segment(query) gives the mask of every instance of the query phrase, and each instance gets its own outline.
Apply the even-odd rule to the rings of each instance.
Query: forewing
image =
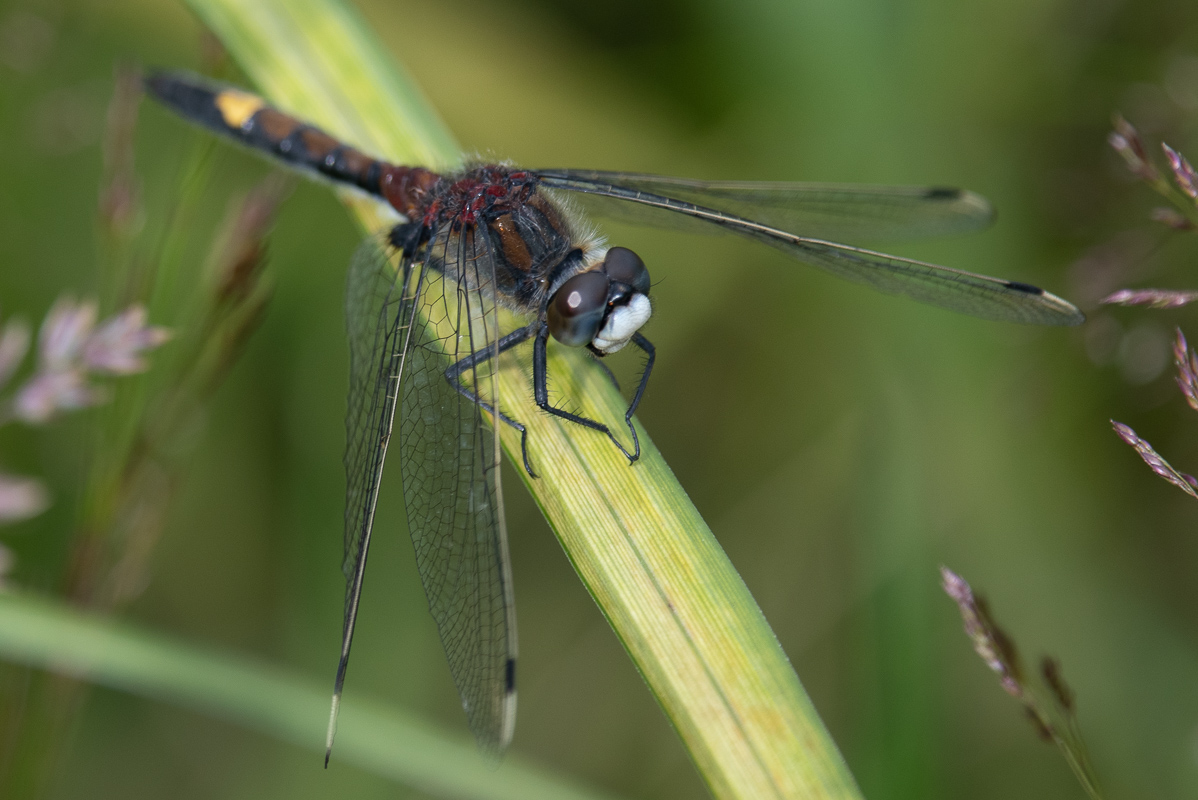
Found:
[[[917,186],[877,186],[845,184],[699,181],[633,173],[567,170],[549,170],[538,172],[547,185],[589,193],[592,187],[612,186],[631,193],[667,197],[764,224],[774,229],[804,237],[855,242],[894,241],[978,230],[993,222],[994,210],[982,196],[956,188]],[[612,202],[613,196],[599,192],[582,195],[580,203],[596,214],[644,222],[644,215],[623,213],[628,206]],[[663,214],[650,212],[650,222],[676,228],[676,222]]]
[[[394,422],[396,393],[405,369],[405,357],[410,341],[411,323],[419,292],[410,254],[394,252],[380,237],[367,239],[356,252],[349,269],[346,294],[346,318],[351,361],[350,387],[347,401],[345,466],[346,490],[343,569],[347,581],[341,654],[338,666],[327,739],[326,766],[332,744],[340,698],[352,642],[382,471]]]
[[[544,173],[543,178],[547,186],[577,192],[579,197],[598,197],[637,205],[655,212],[667,212],[697,221],[709,227],[736,233],[777,247],[800,261],[819,267],[844,278],[869,285],[884,292],[903,295],[937,306],[983,318],[1023,323],[1054,325],[1076,325],[1084,321],[1084,316],[1071,303],[1031,285],[971,273],[797,234],[759,221],[670,196],[651,193],[634,184],[627,187],[569,174]],[[673,179],[659,179],[664,183],[672,183]]]
[[[445,377],[446,367],[476,354],[462,374],[461,383],[469,394],[493,409],[496,396],[493,353],[498,339],[497,309],[493,301],[494,263],[484,237],[475,238],[469,225],[462,233],[447,233],[433,240],[428,257],[445,268],[446,277],[430,269],[419,302],[408,355],[407,375],[401,386],[400,459],[408,521],[420,574],[470,725],[483,751],[499,754],[508,746],[514,725],[516,638],[513,597],[500,482],[498,433],[479,404],[455,389]]]
[[[829,242],[765,235],[762,240],[792,254],[795,258],[850,280],[866,284],[884,292],[902,295],[936,306],[986,319],[1027,324],[1078,326],[1085,318],[1078,309],[1068,302],[1035,286],[991,277]]]

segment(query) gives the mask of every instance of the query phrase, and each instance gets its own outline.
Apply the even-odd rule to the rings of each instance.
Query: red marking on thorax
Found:
[[[438,174],[423,168],[386,165],[380,178],[381,194],[397,211],[410,219],[421,215],[430,195],[440,179]]]
[[[421,223],[428,229],[434,226],[441,211],[442,204],[439,199],[433,201],[426,210]]]
[[[510,173],[504,167],[489,165],[470,170],[452,183],[445,182],[441,176],[421,168],[386,166],[380,181],[383,196],[401,213],[410,219],[420,219],[424,225],[432,227],[447,221],[460,225],[475,225],[483,215],[489,212],[499,213],[510,210],[529,200],[535,190],[535,178],[526,171]]]

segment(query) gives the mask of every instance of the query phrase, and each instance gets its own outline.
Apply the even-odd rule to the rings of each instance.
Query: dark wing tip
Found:
[[[961,189],[953,187],[929,187],[924,194],[925,198],[931,200],[944,200],[951,201],[956,200],[962,197],[963,193]]]
[[[955,230],[974,230],[988,226],[994,223],[997,217],[996,208],[984,197],[974,192],[954,187],[940,186],[927,187],[923,192],[922,198],[952,213],[962,221],[963,226]]]
[[[1042,296],[1046,293],[1040,288],[1030,284],[1014,281],[1005,281],[1007,287],[1021,292],[1033,295]]]
[[[983,196],[974,192],[965,190],[955,190],[957,194],[955,201],[970,208],[979,221],[980,225],[984,227],[994,224],[997,218],[997,209]]]
[[[1051,293],[1034,286],[1017,282],[1007,282],[1008,287],[1025,293],[1038,298],[1038,303],[1041,307],[1049,312],[1049,318],[1038,320],[1043,324],[1066,326],[1077,326],[1087,321],[1084,313],[1071,303]]]
[[[516,662],[514,658],[508,658],[505,667],[505,693],[510,694],[515,691],[515,678]]]
[[[1048,316],[1037,321],[1045,324],[1068,326],[1074,326],[1082,324],[1085,320],[1085,316],[1076,306],[1061,298],[1036,286],[1021,282],[1008,280],[1003,282],[1006,287],[1013,290],[1039,299],[1038,307],[1049,312]]]

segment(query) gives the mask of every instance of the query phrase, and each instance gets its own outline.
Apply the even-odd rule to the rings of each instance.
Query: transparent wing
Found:
[[[473,732],[483,750],[497,755],[509,744],[514,723],[516,638],[506,534],[503,522],[496,436],[485,424],[479,406],[451,388],[443,375],[454,354],[471,345],[495,325],[493,304],[483,304],[477,283],[474,289],[417,264],[419,256],[395,255],[380,238],[364,243],[351,265],[346,298],[351,367],[345,463],[347,487],[344,569],[347,585],[342,651],[334,695],[335,716],[353,635],[380,480],[397,409],[401,471],[407,517],[421,579]],[[476,322],[459,337],[451,332],[461,310],[473,311]],[[472,374],[483,398],[494,397],[493,376]]]
[[[403,375],[418,287],[413,285],[413,260],[406,254],[392,254],[380,237],[364,241],[351,262],[347,281],[346,315],[351,361],[350,385],[347,404],[345,465],[346,493],[343,570],[347,581],[341,654],[338,665],[326,744],[325,766],[331,753],[339,705],[355,626],[381,476],[393,426],[398,385]]]
[[[800,236],[851,242],[894,241],[972,231],[989,225],[995,217],[991,204],[978,194],[955,188],[918,186],[881,186],[842,184],[747,182],[708,182],[633,173],[567,170],[549,170],[537,172],[549,184],[607,185],[632,192],[672,198],[764,224],[769,227]],[[579,201],[591,211],[608,217],[629,218],[626,204],[611,202],[615,197],[592,193]],[[662,214],[652,214],[653,222],[675,227],[675,223]],[[644,215],[639,212],[630,221],[644,220]]]
[[[500,480],[498,430],[487,424],[479,401],[494,409],[496,396],[494,360],[485,360],[463,371],[462,384],[475,400],[454,389],[444,375],[449,365],[477,353],[493,356],[499,338],[496,308],[492,300],[495,283],[494,262],[484,237],[473,237],[474,227],[468,226],[459,234],[447,234],[434,240],[425,262],[441,263],[447,277],[426,269],[426,287],[420,295],[409,354],[408,375],[401,385],[400,457],[408,519],[419,571],[471,728],[482,750],[499,755],[509,744],[514,727],[516,638],[515,611]]]
[[[806,236],[772,226],[764,222],[675,197],[651,193],[637,186],[650,176],[636,176],[628,187],[599,179],[607,173],[539,173],[547,187],[576,192],[578,197],[597,197],[634,204],[658,212],[668,212],[766,243],[800,260],[847,279],[945,308],[983,318],[1031,324],[1076,325],[1085,320],[1080,311],[1067,301],[1031,285],[971,273]],[[674,179],[659,179],[665,188],[674,185]],[[692,197],[702,194],[697,186],[690,187]]]

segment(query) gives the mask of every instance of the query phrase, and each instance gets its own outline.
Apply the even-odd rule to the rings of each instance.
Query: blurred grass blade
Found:
[[[643,458],[632,469],[604,437],[540,412],[532,403],[528,352],[520,352],[500,369],[500,397],[505,410],[528,426],[531,457],[542,477],[533,481],[517,468],[578,572],[681,737],[713,793],[720,798],[859,798],[859,791],[755,601],[647,435],[641,432]],[[440,167],[461,163],[460,153],[417,89],[401,73],[354,12],[332,0],[188,0],[266,97],[370,152],[398,162]],[[554,391],[569,399],[571,409],[619,427],[625,404],[599,367],[583,352],[551,346],[549,368]],[[365,228],[377,228],[380,219],[362,202],[353,203]],[[519,441],[506,426],[502,437],[509,456],[519,465]]]
[[[208,714],[310,749],[315,773],[324,749],[324,724],[327,717],[328,687],[274,667],[242,657],[204,650],[31,596],[0,593],[0,658],[53,671]],[[590,791],[509,758],[498,770],[478,753],[472,741],[451,738],[396,710],[380,710],[380,704],[347,700],[343,707],[337,755],[346,762],[439,797],[485,800],[534,800],[538,798],[597,800],[610,796]]]

